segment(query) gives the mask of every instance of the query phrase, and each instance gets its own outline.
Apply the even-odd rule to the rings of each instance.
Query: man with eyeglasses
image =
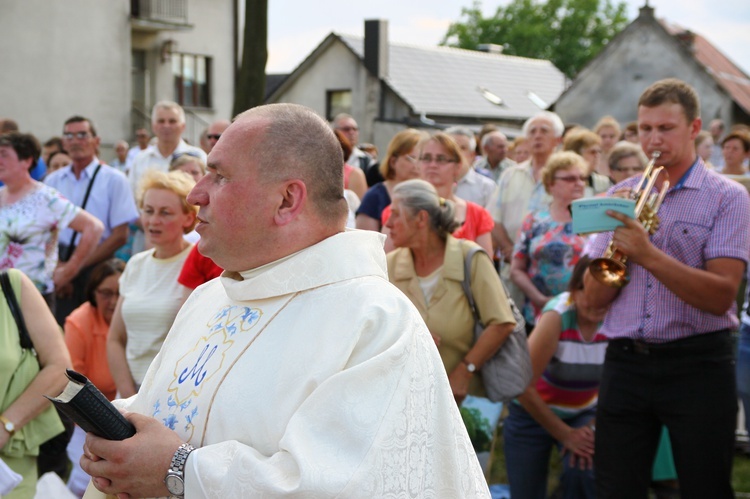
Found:
[[[157,139],[157,143],[140,152],[135,159],[129,173],[129,180],[133,192],[137,193],[139,180],[147,170],[152,169],[168,172],[171,161],[178,155],[188,153],[197,157],[205,163],[207,158],[206,153],[198,147],[188,145],[182,137],[185,127],[185,114],[183,108],[177,103],[170,101],[159,101],[152,110],[152,130]]]
[[[78,206],[90,213],[104,224],[104,231],[98,246],[94,252],[85,262],[85,267],[78,275],[72,284],[57,290],[56,319],[62,326],[67,315],[86,300],[84,292],[91,268],[98,263],[112,257],[115,251],[127,241],[128,233],[128,223],[136,219],[138,214],[133,195],[124,174],[116,169],[102,163],[96,156],[100,141],[93,123],[87,118],[80,116],[73,116],[65,122],[63,130],[63,146],[72,160],[71,164],[52,173],[43,180],[46,184],[58,190],[64,196]],[[71,229],[66,229],[59,234],[59,260],[65,262],[75,248],[79,238]]]
[[[216,144],[220,138],[222,133],[231,125],[230,121],[222,119],[223,120],[217,120],[210,124],[207,130],[207,138],[209,146],[210,147],[209,152],[211,151]]]
[[[359,141],[359,129],[357,123],[351,115],[342,113],[334,117],[333,122],[333,128],[342,132],[347,138],[352,146],[352,152],[346,163],[359,168],[365,173],[368,187],[384,180],[378,169],[378,162],[374,160],[371,156],[358,147]]]

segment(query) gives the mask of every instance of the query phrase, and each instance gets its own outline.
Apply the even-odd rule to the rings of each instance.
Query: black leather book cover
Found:
[[[98,388],[83,375],[68,368],[65,372],[69,380],[68,385],[58,397],[47,397],[60,411],[69,417],[85,431],[109,440],[124,440],[136,434],[135,428],[115,407],[101,392]]]

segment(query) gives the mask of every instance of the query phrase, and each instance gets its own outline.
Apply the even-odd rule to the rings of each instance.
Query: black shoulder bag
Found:
[[[60,253],[59,256],[60,261],[65,262],[69,260],[73,253],[75,249],[75,239],[78,233],[74,231],[66,248],[64,254]],[[93,174],[91,179],[88,184],[87,189],[85,193],[84,198],[80,207],[84,211],[88,200],[95,180],[100,170],[102,164],[97,164],[96,168]]]

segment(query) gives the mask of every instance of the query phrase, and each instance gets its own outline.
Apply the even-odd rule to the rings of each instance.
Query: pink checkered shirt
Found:
[[[695,268],[705,268],[706,261],[716,258],[734,258],[747,262],[750,255],[750,197],[743,186],[707,169],[700,157],[680,183],[669,190],[659,211],[660,227],[650,239],[654,245],[680,262]],[[630,338],[652,343],[672,341],[699,334],[730,328],[735,329],[738,325],[736,305],[720,317],[688,305],[639,265],[628,263],[631,282],[623,288],[613,303],[605,319],[601,332],[611,338]],[[587,249],[588,254],[593,258],[603,255],[612,237],[612,232],[597,234]],[[634,187],[640,177],[634,177],[610,189],[609,195],[618,187]]]

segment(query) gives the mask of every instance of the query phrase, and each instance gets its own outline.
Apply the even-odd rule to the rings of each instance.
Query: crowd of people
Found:
[[[127,415],[138,431],[126,446],[74,429],[68,445],[69,489],[80,497],[88,487],[110,494],[194,496],[384,496],[489,497],[489,492],[459,410],[467,396],[486,397],[481,367],[499,352],[515,327],[525,321],[533,374],[526,391],[507,403],[502,436],[512,497],[546,498],[549,455],[555,446],[564,453],[560,497],[643,497],[656,481],[689,497],[729,497],[738,395],[747,415],[750,405],[750,314],[738,315],[735,302],[750,256],[750,197],[741,182],[749,174],[750,128],[713,121],[704,132],[696,91],[677,79],[652,84],[635,104],[638,120],[624,125],[606,115],[591,129],[564,122],[548,110],[529,118],[513,141],[491,124],[476,132],[461,125],[437,131],[406,129],[395,134],[381,158],[373,145],[361,143],[356,119],[343,113],[328,123],[304,107],[284,104],[258,107],[233,119],[212,122],[197,148],[184,141],[185,113],[174,101],[154,105],[151,130],[137,129],[135,147],[117,141],[111,161],[100,159],[100,140],[92,119],[75,115],[63,123],[62,136],[41,143],[10,120],[0,120],[0,267],[8,271],[38,357],[19,379],[14,374],[30,352],[10,304],[0,303],[4,325],[0,442],[2,461],[23,480],[4,498],[33,498],[40,443],[52,437],[31,423],[43,415],[63,424],[41,395],[55,395],[63,388],[65,366],[85,375]],[[662,170],[654,189],[669,181],[653,235],[636,219],[609,212],[621,224],[614,232],[591,235],[573,233],[571,204],[578,199],[599,196],[629,197],[655,152]],[[598,280],[589,267],[612,247],[629,259],[630,284],[618,289]],[[732,338],[740,331],[736,374]],[[466,298],[467,281],[476,304]]]

